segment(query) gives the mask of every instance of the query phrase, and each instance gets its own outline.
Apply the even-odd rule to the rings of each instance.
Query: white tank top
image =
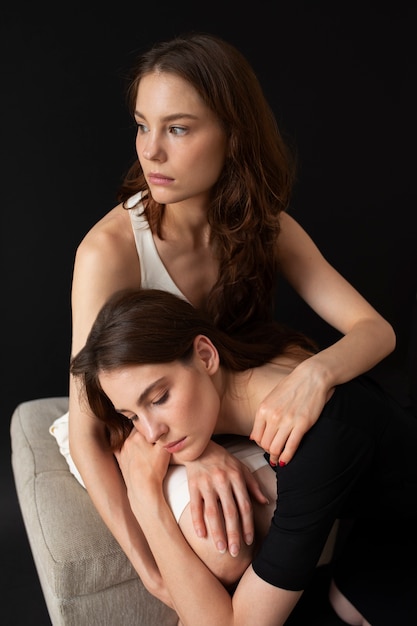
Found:
[[[141,288],[145,288],[159,289],[170,292],[186,300],[187,299],[174,282],[169,274],[158,253],[149,224],[143,212],[143,206],[141,202],[141,191],[127,200],[126,207],[128,208],[134,235],[137,250],[140,262],[141,274]]]

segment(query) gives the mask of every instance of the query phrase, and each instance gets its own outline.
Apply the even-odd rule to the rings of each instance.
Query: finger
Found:
[[[221,522],[224,524],[227,541],[227,547],[231,555],[236,557],[239,553],[241,546],[242,529],[239,509],[233,496],[227,498],[226,501],[221,500],[218,508]]]
[[[226,529],[229,552],[232,556],[236,556],[241,546],[241,536],[248,546],[253,544],[255,529],[254,525],[253,506],[251,496],[256,498],[260,503],[265,504],[269,503],[268,499],[261,489],[259,482],[246,466],[244,466],[243,481],[234,484],[233,489],[233,499],[230,499],[230,495],[228,492],[226,500],[221,497],[221,501]]]
[[[255,419],[252,430],[250,434],[250,439],[256,442],[260,445],[260,442],[263,436],[265,428],[267,424],[266,420],[261,417],[259,413],[260,409],[259,408]]]
[[[246,477],[245,475],[246,481],[246,488],[251,497],[261,504],[269,504],[269,500],[262,490],[261,484],[253,474],[248,470]]]
[[[252,474],[245,464],[241,464],[240,468],[240,472],[233,481],[225,483],[218,491],[221,505],[222,519],[227,537],[227,543],[229,551],[232,556],[237,556],[241,548],[242,534],[246,544],[251,545],[254,537],[254,528],[253,509],[251,497],[251,491],[257,494],[262,503],[266,503],[268,500],[261,490],[258,481]]]
[[[190,480],[188,484],[190,496],[190,509],[192,520],[193,526],[197,536],[203,538],[207,536],[207,530],[204,518],[204,500],[198,488],[193,487]]]
[[[212,492],[211,494],[204,497],[204,516],[208,534],[211,538],[217,550],[222,554],[226,552],[228,547],[226,530],[223,512],[221,507],[219,505],[219,501]]]
[[[285,444],[284,448],[281,452],[277,454],[277,461],[281,466],[289,463],[297,450],[304,435],[304,430],[294,429],[291,432]]]
[[[277,465],[279,461],[279,457],[276,455],[270,454],[269,459],[269,464],[273,467],[277,466]]]
[[[246,545],[252,545],[254,540],[255,532],[253,508],[252,502],[250,498],[242,497],[238,492],[234,494],[238,510],[239,518],[239,525],[240,533],[239,537],[242,536]],[[226,518],[226,528],[228,536],[229,548],[230,553],[234,555],[230,546],[233,544],[233,535],[227,524],[227,515]],[[262,494],[262,503],[267,503],[268,499]]]
[[[259,445],[270,454],[270,463],[273,464],[273,463],[277,464],[278,458],[283,452],[290,433],[289,429],[283,428],[277,429],[267,428],[264,432],[262,439]]]

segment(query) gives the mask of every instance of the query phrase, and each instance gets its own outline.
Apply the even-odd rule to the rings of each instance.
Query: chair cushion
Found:
[[[34,550],[42,554],[42,563],[50,586],[57,597],[68,597],[95,592],[137,577],[136,572],[97,512],[89,496],[69,471],[67,463],[60,453],[55,440],[48,430],[54,418],[67,410],[68,398],[51,398],[24,403],[17,408],[12,420],[12,463],[19,501],[26,528],[35,526],[37,530],[31,534]]]
[[[53,421],[68,410],[68,397],[58,397],[33,400],[21,403],[14,411],[10,425],[13,471],[18,499],[34,560],[53,626],[98,626],[122,624],[176,626],[178,619],[175,612],[148,593],[131,564],[97,512],[87,492],[70,472],[68,465],[49,429]]]

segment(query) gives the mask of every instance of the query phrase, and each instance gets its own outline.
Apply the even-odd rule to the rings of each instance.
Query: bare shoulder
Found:
[[[280,217],[281,231],[279,237],[286,242],[292,242],[300,240],[304,241],[308,240],[312,241],[309,235],[297,220],[287,212],[283,212]]]
[[[134,244],[134,240],[128,212],[119,204],[107,213],[97,222],[92,227],[86,234],[79,245],[77,251],[77,255],[84,256],[91,254],[98,254],[104,258],[110,253],[116,252],[118,257],[123,252],[123,248],[122,244]]]
[[[140,288],[140,264],[133,233],[128,212],[120,204],[108,213],[90,229],[77,248],[75,257],[72,288],[72,302],[74,312],[86,311],[85,316],[91,317],[96,314],[103,302],[113,293],[118,290],[128,288]]]
[[[139,265],[139,260],[136,249],[134,237],[129,215],[122,205],[117,205],[92,227],[83,238],[76,251],[74,271],[80,269],[88,274],[93,270],[93,274],[100,273],[125,275],[129,286],[130,276],[137,280]]]
[[[278,238],[278,255],[282,263],[294,257],[300,257],[304,258],[318,255],[319,251],[316,245],[310,236],[297,220],[286,212],[283,212],[280,217],[281,229]]]

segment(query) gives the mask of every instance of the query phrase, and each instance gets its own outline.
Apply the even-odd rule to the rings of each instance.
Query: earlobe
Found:
[[[219,365],[219,356],[216,348],[209,338],[204,335],[197,335],[194,340],[194,351],[196,356],[202,363],[207,373],[211,375],[218,371]]]

